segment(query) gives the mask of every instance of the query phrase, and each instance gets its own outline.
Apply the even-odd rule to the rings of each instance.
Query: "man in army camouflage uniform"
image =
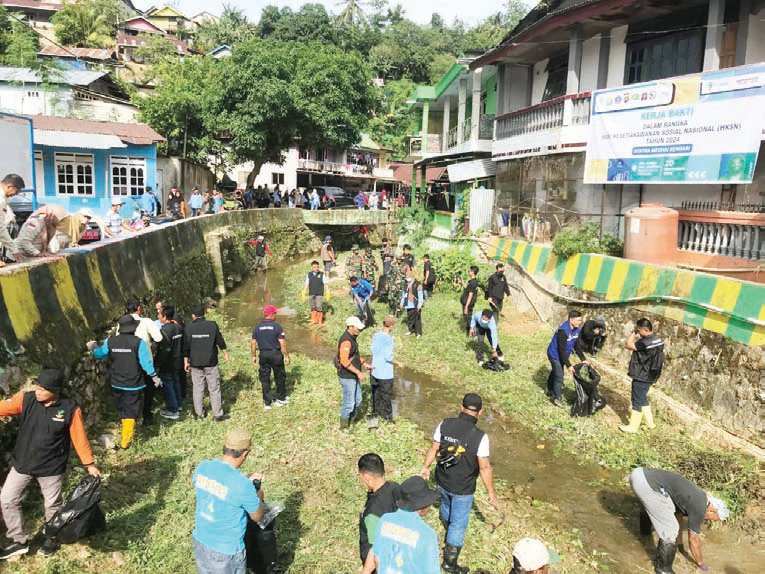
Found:
[[[371,247],[367,247],[363,259],[363,278],[366,279],[377,291],[378,287],[376,280],[378,270],[378,266]]]
[[[396,314],[400,298],[404,288],[406,279],[405,274],[406,265],[402,255],[398,255],[395,261],[391,265],[389,274],[385,281],[388,288],[388,301],[391,314]]]
[[[346,276],[349,280],[350,276],[363,277],[363,260],[359,252],[359,244],[352,244],[352,254],[346,259]]]

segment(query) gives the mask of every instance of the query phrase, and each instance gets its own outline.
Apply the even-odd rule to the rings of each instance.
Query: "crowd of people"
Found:
[[[362,573],[466,573],[468,568],[460,564],[479,476],[492,506],[499,507],[490,459],[490,437],[477,426],[484,412],[483,398],[474,392],[466,393],[459,404],[459,413],[438,423],[421,467],[400,484],[386,480],[383,459],[377,453],[365,453],[358,461],[358,480],[368,492],[359,520],[359,554]],[[156,320],[144,316],[143,304],[131,298],[111,337],[86,344],[95,359],[110,361],[111,395],[122,426],[115,450],[130,449],[139,416],[144,425],[154,424],[155,390],[162,388],[165,406],[158,415],[169,421],[179,420],[190,379],[194,419],[205,419],[204,395],[208,393],[214,422],[227,421],[220,390],[219,352],[227,362],[230,358],[219,324],[205,317],[205,306],[193,306],[187,323],[169,301],[155,301]],[[344,269],[355,314],[348,316],[333,361],[341,391],[340,430],[347,431],[355,421],[367,419],[368,426],[377,426],[376,418],[394,423],[394,370],[405,366],[396,357],[393,331],[399,316],[406,310],[407,336],[421,337],[423,308],[431,297],[439,274],[428,255],[423,258],[421,271],[408,244],[398,255],[385,238],[380,252],[381,266],[370,248],[363,252],[353,244]],[[37,377],[33,391],[19,393],[0,404],[0,416],[20,416],[21,424],[13,455],[13,467],[0,491],[0,508],[12,543],[0,550],[0,560],[28,553],[31,541],[25,529],[21,505],[27,486],[35,480],[41,485],[47,521],[61,506],[61,489],[71,443],[90,475],[99,476],[82,422],[81,408],[64,394],[64,373],[47,368]],[[192,477],[196,493],[193,551],[199,573],[246,574],[248,555],[247,532],[264,517],[263,475],[244,476],[238,469],[251,453],[252,433],[240,428],[229,429],[223,442],[221,459],[201,461]],[[682,549],[683,529],[687,520],[689,554],[703,572],[707,570],[701,550],[701,526],[704,520],[725,520],[730,514],[724,502],[682,476],[656,468],[636,468],[628,478],[639,507],[641,533],[659,535],[655,573],[670,574],[678,548]],[[546,350],[551,369],[546,388],[553,405],[564,407],[563,384],[567,372],[578,381],[579,369],[604,346],[608,334],[604,318],[585,319],[577,309],[556,329]],[[499,325],[505,298],[511,291],[502,264],[498,264],[483,289],[487,307],[476,311],[480,286],[478,266],[471,266],[460,300],[467,335],[476,339],[476,361],[485,368],[488,362],[503,363]],[[267,304],[250,338],[251,364],[256,368],[265,412],[289,405],[286,368],[292,363],[284,327],[277,321],[278,309]],[[664,344],[647,318],[641,318],[623,345],[632,352],[628,372],[632,380],[630,424],[619,427],[623,432],[636,433],[642,422],[650,429],[655,427],[647,393],[662,373]],[[302,291],[309,301],[312,327],[323,327],[324,304],[331,297],[328,279],[337,260],[330,235],[324,238],[320,259],[312,261]],[[524,538],[514,546],[512,574],[545,573],[560,558],[537,539]],[[366,361],[357,336],[365,329],[376,325],[369,301],[383,297],[390,311],[371,340],[371,355]],[[438,499],[444,542],[423,519]],[[252,241],[265,272],[270,251],[263,236]],[[362,385],[369,379],[373,425],[362,408]],[[48,557],[61,546],[54,536],[44,538],[37,552]],[[269,554],[265,571],[274,573],[276,553]],[[435,490],[430,487],[431,467],[435,463]],[[489,345],[491,360],[484,362],[485,342]]]

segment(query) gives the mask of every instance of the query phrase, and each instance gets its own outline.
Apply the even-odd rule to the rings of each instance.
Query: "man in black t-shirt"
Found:
[[[661,373],[664,356],[664,341],[654,333],[651,322],[646,318],[640,318],[636,324],[636,330],[630,333],[625,344],[625,348],[633,352],[630,360],[628,374],[632,380],[631,393],[631,417],[629,425],[619,425],[620,430],[629,433],[636,433],[644,417],[646,424],[649,429],[655,428],[652,412],[648,400],[648,393],[651,385],[657,381]]]
[[[214,420],[218,422],[223,422],[229,418],[223,411],[220,384],[220,372],[218,360],[218,350],[221,349],[226,363],[230,359],[224,338],[217,323],[206,319],[204,306],[198,305],[191,308],[192,321],[185,326],[184,335],[184,370],[191,373],[192,383],[192,393],[195,417],[202,420],[206,415],[203,405],[204,390],[207,386],[210,397]]]
[[[496,272],[489,277],[487,284],[486,297],[493,311],[495,311],[495,316],[498,324],[503,305],[504,297],[510,294],[509,287],[504,272],[504,264],[499,262],[496,266]]]
[[[384,463],[381,457],[375,453],[369,453],[362,456],[358,462],[358,474],[360,482],[367,490],[367,497],[364,508],[360,515],[359,528],[359,546],[362,565],[366,562],[367,556],[373,544],[378,522],[384,514],[395,512],[398,510],[397,502],[400,498],[399,484],[391,481],[386,481]]]
[[[423,294],[425,299],[432,297],[433,288],[436,281],[436,277],[435,270],[431,262],[428,254],[423,256]]]
[[[270,410],[272,405],[271,384],[271,371],[273,370],[277,394],[276,406],[288,405],[289,399],[286,393],[286,373],[285,364],[289,365],[291,361],[287,347],[286,338],[283,328],[275,320],[277,309],[272,304],[264,307],[264,319],[254,327],[251,342],[252,365],[258,365],[258,351],[260,351],[259,379],[261,383],[265,410]]]
[[[679,543],[682,547],[682,531],[676,515],[687,517],[688,541],[691,554],[701,571],[709,570],[703,560],[700,537],[703,520],[726,520],[729,514],[728,506],[722,500],[702,491],[699,487],[682,476],[668,471],[643,467],[635,469],[630,475],[629,482],[638,499],[641,512],[641,530],[643,534],[650,534],[650,529],[644,530],[643,524],[649,519],[652,527],[656,530],[659,540],[655,565],[655,574],[673,574],[672,566]]]
[[[463,319],[465,322],[467,336],[470,336],[470,327],[473,311],[476,303],[479,284],[477,279],[478,267],[474,265],[469,268],[469,280],[467,284],[463,283],[463,293],[460,300],[461,305],[463,309]]]

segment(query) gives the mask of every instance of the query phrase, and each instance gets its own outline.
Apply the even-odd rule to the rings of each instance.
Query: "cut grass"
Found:
[[[478,392],[501,413],[526,426],[540,437],[557,441],[558,448],[575,454],[583,460],[626,471],[638,466],[654,466],[681,473],[705,488],[718,492],[728,501],[734,518],[742,516],[749,501],[758,497],[759,485],[757,465],[754,458],[741,453],[718,450],[699,443],[683,433],[683,428],[659,413],[657,430],[650,432],[644,428],[634,436],[618,431],[619,415],[628,413],[629,405],[613,388],[625,384],[604,374],[600,389],[611,405],[596,416],[584,418],[570,417],[568,409],[554,408],[545,396],[546,380],[550,369],[545,353],[552,333],[544,328],[526,336],[509,335],[516,320],[509,308],[501,319],[500,341],[509,370],[503,373],[491,373],[477,367],[474,354],[475,342],[466,338],[457,294],[436,292],[423,309],[423,338],[399,338],[397,358],[415,369],[452,386],[458,380],[460,390]],[[343,330],[345,317],[356,312],[347,299],[347,282],[334,278],[331,285],[336,312],[327,316],[323,334],[333,343]],[[296,301],[304,266],[296,265],[286,271],[284,285],[289,298]],[[362,331],[359,340],[362,352],[368,353],[374,329]],[[372,306],[379,324],[388,311],[387,304],[375,302]],[[571,378],[566,376],[564,394],[571,403],[574,393]],[[394,330],[399,334],[406,332],[405,313]],[[480,298],[476,310],[484,303]],[[338,261],[346,261],[342,253]]]
[[[201,460],[220,457],[223,438],[228,429],[240,426],[252,431],[254,439],[252,453],[241,469],[244,473],[263,472],[265,499],[282,501],[286,508],[276,522],[281,565],[291,574],[358,572],[358,517],[366,495],[356,476],[356,461],[365,452],[378,452],[384,459],[389,479],[400,481],[418,472],[430,441],[419,428],[405,419],[369,432],[361,422],[346,434],[339,431],[338,419],[341,395],[334,368],[328,362],[309,359],[293,353],[293,364],[287,368],[291,404],[265,412],[249,353],[249,332],[224,328],[233,358],[223,366],[223,402],[232,419],[224,423],[192,420],[189,405],[180,421],[160,421],[148,430],[140,427],[132,448],[115,453],[96,450],[99,467],[105,476],[102,507],[107,514],[108,530],[81,543],[65,546],[49,560],[31,554],[19,560],[0,565],[0,571],[11,573],[194,573],[191,532],[194,524],[195,495],[190,477]],[[526,535],[539,536],[564,556],[564,563],[556,571],[563,573],[583,572],[597,564],[597,560],[585,552],[576,532],[549,526],[556,523],[554,506],[507,493],[507,484],[498,483],[502,514],[489,508],[485,491],[479,488],[463,555],[466,564],[493,572],[510,570],[513,542]],[[38,496],[32,496],[27,509],[31,527],[40,526],[42,504]],[[67,475],[67,493],[81,477],[74,459]],[[435,507],[425,519],[443,537]]]

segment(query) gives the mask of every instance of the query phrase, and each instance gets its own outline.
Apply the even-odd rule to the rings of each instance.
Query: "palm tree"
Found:
[[[336,18],[337,23],[344,27],[348,27],[352,28],[362,23],[366,23],[366,17],[361,6],[362,3],[357,0],[342,0],[336,4],[344,7],[340,13]]]

